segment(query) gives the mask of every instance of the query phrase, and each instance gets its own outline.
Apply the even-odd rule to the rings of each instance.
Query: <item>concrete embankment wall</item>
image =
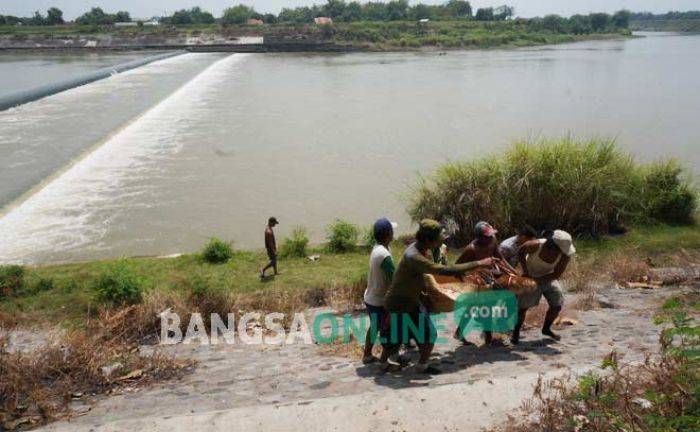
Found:
[[[186,50],[194,52],[238,52],[245,53],[268,52],[338,52],[355,50],[351,45],[338,45],[314,39],[295,39],[273,38],[253,36],[229,36],[221,34],[208,34],[196,36],[176,35],[165,36],[161,35],[131,36],[96,35],[64,36],[37,35],[27,36],[0,36],[0,51],[105,51],[128,50]]]
[[[0,111],[33,101],[76,87],[81,86],[102,79],[106,78],[114,74],[119,73],[145,65],[152,62],[172,57],[184,53],[184,51],[175,51],[166,53],[155,55],[91,72],[79,77],[56,83],[53,83],[29,90],[14,93],[0,98]]]

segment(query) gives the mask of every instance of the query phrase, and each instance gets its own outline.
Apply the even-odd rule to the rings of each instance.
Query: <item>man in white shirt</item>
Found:
[[[377,243],[372,250],[369,261],[369,269],[367,287],[363,297],[370,319],[370,327],[367,332],[364,349],[363,363],[367,364],[378,360],[372,354],[372,349],[378,333],[384,324],[386,313],[384,306],[386,293],[388,288],[392,281],[395,268],[389,247],[392,241],[397,224],[390,221],[386,218],[381,218],[374,223],[373,230],[373,236]]]

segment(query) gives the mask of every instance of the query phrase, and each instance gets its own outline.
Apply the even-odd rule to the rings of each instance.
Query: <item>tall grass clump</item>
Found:
[[[672,216],[674,221],[691,220],[696,206],[695,193],[681,168],[676,163],[645,165],[636,163],[631,155],[620,150],[613,139],[598,139],[580,140],[569,136],[558,139],[545,139],[535,142],[517,142],[502,155],[493,155],[474,160],[449,162],[441,166],[429,177],[421,179],[411,196],[409,213],[415,221],[426,217],[453,222],[457,229],[456,240],[467,241],[473,226],[478,220],[488,220],[507,234],[508,229],[526,224],[542,229],[559,228],[578,234],[597,236],[608,233],[627,224],[669,222],[669,216],[668,203],[674,203],[677,213]]]
[[[330,224],[327,228],[328,247],[331,252],[338,253],[348,252],[354,250],[357,244],[359,235],[359,228],[355,225],[349,222],[343,220],[337,219],[334,223]]]
[[[0,299],[11,296],[19,292],[23,286],[24,268],[18,265],[4,265],[0,267]]]
[[[99,300],[109,303],[115,306],[121,306],[138,303],[142,300],[143,280],[125,261],[119,261],[105,269],[99,276],[95,283],[95,290],[97,291]]]
[[[202,250],[202,256],[205,261],[214,264],[219,264],[227,262],[233,255],[233,251],[231,243],[228,243],[216,238],[210,238]]]
[[[680,164],[674,160],[653,163],[648,167],[645,177],[645,192],[646,198],[644,202],[647,207],[647,214],[652,219],[672,224],[690,224],[693,220],[693,214],[697,204],[697,195]]]
[[[307,256],[307,250],[309,242],[307,231],[304,227],[295,227],[290,236],[284,239],[280,249],[280,255],[284,257],[293,257],[302,258]]]

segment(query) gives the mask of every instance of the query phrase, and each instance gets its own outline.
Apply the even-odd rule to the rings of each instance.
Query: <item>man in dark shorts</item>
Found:
[[[269,260],[268,264],[261,270],[260,277],[262,280],[266,277],[265,273],[267,269],[272,268],[274,272],[274,276],[279,274],[277,267],[277,250],[275,237],[273,229],[280,222],[274,217],[270,217],[267,226],[265,230],[265,246],[266,250]]]

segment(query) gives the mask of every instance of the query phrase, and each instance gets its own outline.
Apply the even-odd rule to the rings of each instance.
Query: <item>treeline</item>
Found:
[[[653,14],[650,12],[640,12],[632,14],[631,19],[636,21],[659,20],[683,20],[700,19],[700,11],[689,11],[683,12],[675,11],[671,11],[664,14]]]
[[[42,26],[47,25],[57,25],[64,24],[63,13],[59,8],[52,7],[47,10],[46,16],[37,10],[32,17],[20,17],[8,15],[0,15],[0,25],[15,25],[19,24],[24,25]]]
[[[43,26],[49,26],[65,24],[62,11],[56,7],[52,7],[47,10],[46,16],[37,10],[32,17],[19,17],[8,15],[6,16],[0,15],[0,25],[20,25]],[[122,11],[113,14],[105,13],[100,7],[96,7],[75,19],[75,23],[83,25],[110,25],[116,22],[131,22],[130,12]]]
[[[544,30],[556,33],[569,34],[584,34],[597,33],[609,31],[615,31],[628,28],[632,13],[626,10],[621,10],[611,15],[604,13],[593,13],[586,15],[574,15],[568,18],[565,18],[558,15],[548,15],[543,18],[534,18],[529,21],[530,30]]]
[[[510,18],[514,15],[514,8],[505,5],[497,8],[478,8],[474,16],[471,4],[467,1],[461,0],[451,0],[446,3],[438,5],[428,5],[420,3],[410,6],[407,0],[395,0],[388,2],[370,2],[362,4],[356,1],[347,3],[342,0],[329,0],[326,4],[293,8],[283,8],[277,18],[279,22],[296,23],[308,22],[317,17],[329,17],[336,21],[346,22],[361,21],[387,21],[433,19],[474,19],[486,21],[503,20]]]

